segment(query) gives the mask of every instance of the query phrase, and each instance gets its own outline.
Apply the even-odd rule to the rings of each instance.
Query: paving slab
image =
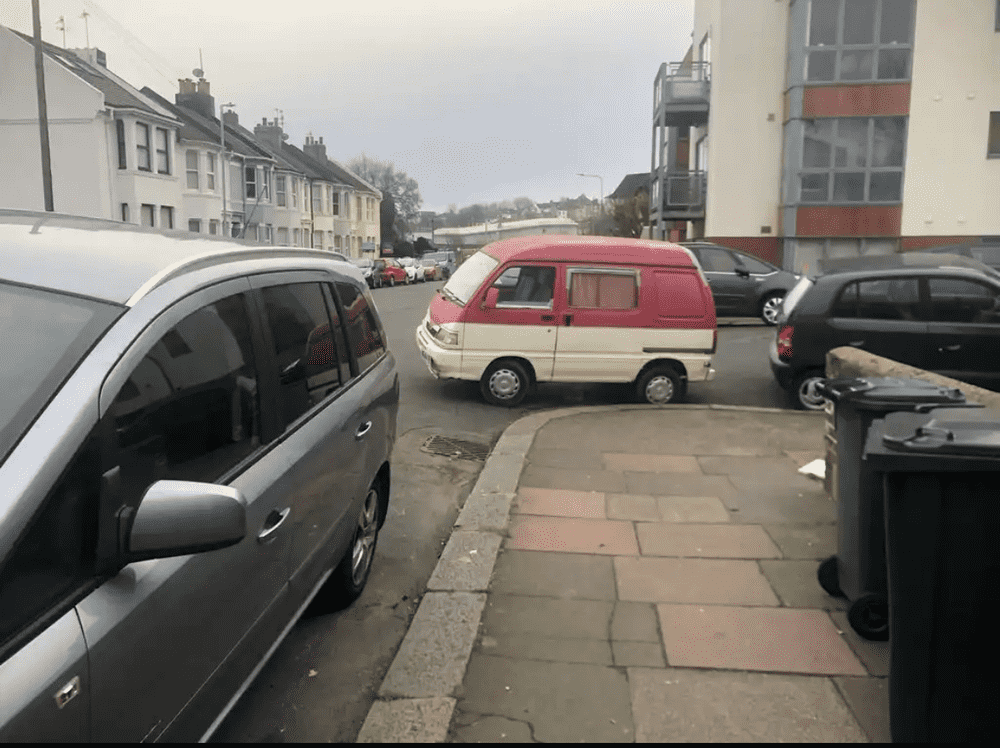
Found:
[[[888,682],[887,678],[872,678],[836,677],[834,681],[855,718],[872,743],[892,743],[889,722],[889,703]]]
[[[700,473],[649,473],[627,472],[624,476],[625,489],[621,490],[608,490],[609,493],[624,493],[663,496],[714,496],[723,500],[736,495],[736,491],[728,476],[707,476]]]
[[[830,618],[823,611],[780,608],[660,604],[657,608],[668,662],[674,666],[811,674],[860,676],[868,674],[838,633]]]
[[[464,684],[464,695],[456,706],[466,721],[472,715],[490,715],[529,724],[534,740],[542,742],[633,742],[634,734],[629,689],[625,673],[619,669],[595,665],[545,662],[511,659],[474,653],[470,661]]]
[[[655,608],[652,604],[620,601],[615,603],[611,625],[611,635],[612,641],[636,641],[650,643],[661,644],[661,640]]]
[[[812,523],[831,523],[836,521],[836,505],[825,493],[820,482],[810,482],[810,488],[791,491],[782,476],[773,476],[770,481],[762,477],[728,476],[732,489],[728,494],[718,494],[728,508],[737,510],[732,516],[734,521],[757,524],[785,524],[800,525]]]
[[[683,496],[672,495],[656,497],[662,521],[668,522],[727,523],[731,521],[731,513],[719,498],[712,496]]]
[[[518,490],[516,498],[511,507],[512,513],[578,518],[606,519],[605,494],[600,492],[523,487]]]
[[[495,593],[575,599],[605,600],[612,601],[616,598],[615,582],[612,557],[600,555],[521,551],[505,549],[499,554],[489,591]]]
[[[681,455],[643,454],[606,452],[602,454],[603,461],[608,470],[623,472],[627,471],[638,472],[674,472],[695,473],[700,472],[698,461],[692,456]]]
[[[509,520],[509,507],[515,495],[515,492],[503,493],[490,493],[474,490],[469,496],[456,521],[456,526],[468,530],[491,531],[501,531],[507,528]]]
[[[710,559],[641,557],[616,557],[614,561],[619,599],[638,602],[661,602],[778,606],[779,602],[755,561]]]
[[[452,731],[454,735],[454,742],[467,743],[522,743],[533,742],[533,737],[530,725],[525,722],[502,717],[490,716],[476,718],[469,714],[470,720],[467,725],[457,719]]]
[[[745,559],[780,558],[780,551],[763,529],[757,525],[722,524],[638,523],[636,529],[641,555],[646,556],[656,556]]]
[[[655,643],[632,641],[615,641],[611,643],[613,658],[613,665],[620,667],[665,667],[666,664],[661,644]]]
[[[455,699],[442,697],[419,699],[402,699],[391,701],[376,701],[370,710],[355,741],[359,743],[432,743],[445,741],[455,705]]]
[[[829,611],[830,616],[838,630],[843,632],[844,639],[864,665],[870,675],[878,677],[887,677],[889,673],[891,648],[889,641],[872,641],[865,639],[855,632],[849,623],[845,610]]]
[[[811,559],[822,560],[836,553],[837,545],[837,526],[833,523],[821,524],[792,525],[782,524],[765,524],[764,528],[780,549],[785,559]]]
[[[623,494],[607,494],[606,499],[606,515],[608,519],[655,522],[662,520],[657,501],[657,497],[651,496]]]
[[[515,550],[554,551],[570,553],[590,553],[606,555],[637,555],[639,551],[632,523],[612,520],[576,519],[527,515],[512,515],[510,527],[510,536],[506,542],[506,547]]]
[[[528,463],[542,467],[570,469],[591,469],[595,466],[601,466],[601,454],[592,450],[566,449],[550,447],[540,448],[536,446],[528,455]]]
[[[674,668],[660,669],[632,668],[628,670],[637,742],[720,743],[773,742],[864,742],[866,737],[829,679],[825,678],[746,672],[703,671]]]
[[[531,634],[514,634],[510,635],[482,636],[474,649],[480,653],[514,659],[550,662],[584,663],[610,666],[617,663],[613,661],[611,644],[608,640],[565,638],[557,636],[543,636]]]
[[[520,485],[533,487],[623,493],[628,492],[622,473],[591,469],[587,470],[574,469],[550,468],[527,464],[520,476]]]
[[[797,472],[799,466],[792,458],[785,456],[761,457],[713,456],[699,456],[696,461],[705,475],[735,475],[755,478],[761,476],[766,477],[779,475],[783,478],[790,489],[812,488],[811,479]],[[821,458],[824,454],[817,452],[813,458]]]
[[[847,603],[845,599],[828,595],[820,586],[817,579],[818,561],[811,560],[762,560],[760,564],[762,571],[781,601],[782,605],[789,607],[818,609],[830,611],[846,609]]]
[[[607,640],[614,605],[611,601],[568,600],[499,594],[490,594],[488,602],[483,612],[481,625],[482,635],[495,637],[526,634],[544,637],[551,636],[557,631],[560,638],[576,639]]]
[[[451,536],[427,585],[428,590],[459,591],[487,591],[497,553],[502,539],[498,534],[473,531],[454,531]]]

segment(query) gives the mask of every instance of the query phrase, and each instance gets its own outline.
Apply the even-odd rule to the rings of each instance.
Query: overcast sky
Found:
[[[575,177],[576,172],[602,175],[605,194],[612,192],[626,173],[649,170],[652,124],[652,86],[660,62],[680,60],[690,44],[694,0],[289,0],[161,0],[137,3],[133,0],[40,0],[43,40],[62,46],[64,40],[56,19],[65,17],[67,47],[86,47],[83,11],[88,10],[89,43],[107,52],[108,68],[138,88],[147,85],[170,99],[177,90],[177,78],[190,76],[201,63],[217,103],[233,103],[242,123],[250,127],[281,109],[289,142],[301,147],[307,133],[323,137],[329,155],[343,163],[362,153],[392,162],[418,181],[425,211],[528,196],[538,201],[601,193],[598,179]],[[0,24],[31,34],[31,0],[0,1]]]

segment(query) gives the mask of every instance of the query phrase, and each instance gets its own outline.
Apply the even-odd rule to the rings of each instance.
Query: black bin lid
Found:
[[[886,416],[882,436],[882,442],[886,449],[901,453],[939,455],[959,455],[1000,459],[1000,410],[942,408],[929,411],[921,418],[915,414],[903,413],[892,413]]]
[[[824,380],[817,388],[822,395],[837,402],[843,401],[863,406],[892,408],[908,404],[952,404],[965,402],[965,394],[957,388],[946,387],[917,379],[888,377],[867,377],[865,378],[841,378]]]

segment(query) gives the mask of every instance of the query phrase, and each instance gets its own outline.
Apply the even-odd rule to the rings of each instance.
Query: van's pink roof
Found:
[[[511,259],[540,261],[562,259],[592,263],[625,262],[632,264],[646,265],[650,264],[667,265],[694,266],[688,250],[676,244],[649,240],[614,237],[562,235],[533,235],[502,240],[488,245],[481,250],[503,263]]]

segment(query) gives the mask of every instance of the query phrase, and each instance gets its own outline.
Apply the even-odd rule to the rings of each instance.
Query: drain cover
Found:
[[[429,438],[423,443],[421,450],[430,454],[457,459],[472,460],[486,460],[490,451],[490,446],[438,435]]]

